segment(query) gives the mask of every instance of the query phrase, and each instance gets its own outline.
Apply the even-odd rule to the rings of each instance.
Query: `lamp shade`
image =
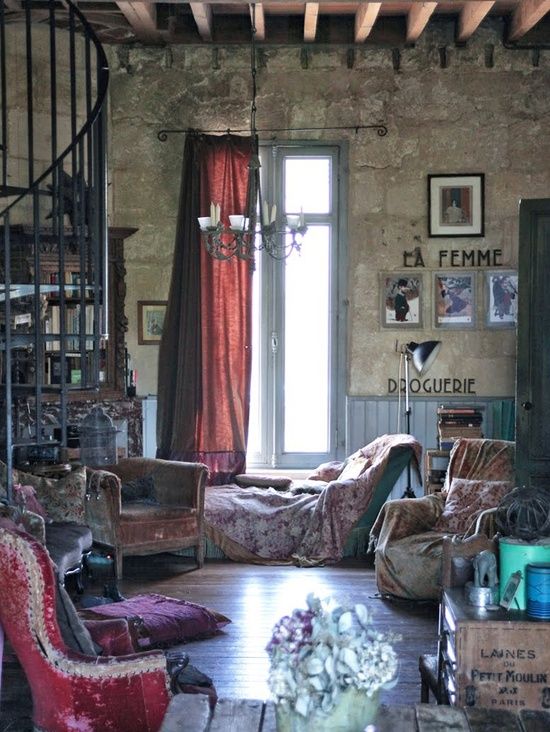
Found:
[[[406,347],[408,352],[411,354],[413,364],[418,373],[421,375],[428,370],[436,358],[441,346],[441,341],[426,341],[419,344],[414,342],[408,343]]]

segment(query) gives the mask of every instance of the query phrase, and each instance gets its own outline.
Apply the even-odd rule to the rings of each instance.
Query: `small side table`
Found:
[[[424,456],[424,494],[428,495],[440,492],[442,488],[444,481],[449,461],[450,451],[446,450],[432,449],[426,449]]]

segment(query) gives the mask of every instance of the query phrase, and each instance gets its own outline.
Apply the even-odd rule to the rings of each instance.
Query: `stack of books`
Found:
[[[440,450],[451,450],[455,439],[459,437],[478,438],[483,437],[482,428],[483,416],[480,409],[475,407],[461,406],[447,406],[443,405],[437,408],[438,422],[438,430],[439,446]]]

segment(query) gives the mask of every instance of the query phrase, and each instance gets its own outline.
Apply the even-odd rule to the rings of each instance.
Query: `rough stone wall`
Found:
[[[309,50],[308,68],[302,67],[299,48],[264,49],[258,74],[258,127],[328,127],[385,122],[389,134],[381,138],[371,131],[290,132],[285,139],[347,140],[349,153],[347,216],[348,274],[348,358],[347,391],[350,395],[386,395],[389,374],[398,376],[394,341],[440,339],[444,344],[429,376],[474,379],[479,396],[513,396],[515,389],[515,331],[485,328],[484,271],[477,269],[476,328],[467,330],[434,328],[433,273],[445,269],[439,262],[439,249],[502,249],[502,268],[517,268],[518,206],[519,199],[550,197],[550,52],[543,51],[536,67],[529,51],[510,51],[501,46],[502,26],[497,20],[483,25],[465,48],[453,45],[454,24],[431,24],[415,47],[401,50],[399,70],[394,69],[391,48],[357,50],[354,65],[349,69],[345,49]],[[128,347],[139,374],[138,393],[156,393],[157,346],[137,346],[137,300],[163,300],[168,296],[184,136],[170,136],[167,142],[158,142],[158,129],[175,127],[209,129],[246,128],[249,122],[250,92],[249,49],[218,47],[216,58],[208,47],[162,49],[109,47],[111,69],[110,116],[111,224],[140,227],[126,246],[127,282]],[[436,239],[427,237],[427,177],[428,173],[485,173],[485,237]],[[423,329],[401,332],[380,327],[379,272],[403,271],[403,251],[420,247],[426,267],[409,271],[424,274]],[[447,49],[447,67],[440,67],[440,47]],[[493,65],[485,63],[492,49]]]

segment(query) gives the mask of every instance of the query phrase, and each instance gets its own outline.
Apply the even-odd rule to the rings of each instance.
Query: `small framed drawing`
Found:
[[[474,326],[475,322],[475,273],[434,273],[434,298],[435,326],[443,328],[469,328]]]
[[[416,274],[397,272],[381,273],[380,291],[381,295],[381,326],[389,328],[419,328],[422,324],[422,277]]]
[[[486,307],[486,327],[502,327],[514,328],[517,322],[518,275],[516,271],[489,271],[485,273]]]
[[[160,342],[164,325],[164,321],[167,303],[166,301],[138,301],[138,344],[142,345],[153,344],[157,344]]]
[[[428,195],[429,209],[428,216],[430,237],[477,237],[484,236],[484,174],[469,174],[428,175]]]

